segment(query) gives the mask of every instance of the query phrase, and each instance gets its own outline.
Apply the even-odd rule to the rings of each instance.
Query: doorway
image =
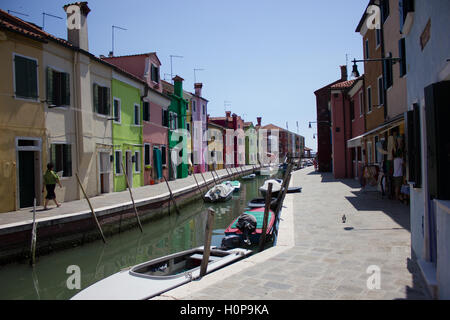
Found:
[[[109,193],[110,191],[110,173],[111,169],[110,160],[110,155],[109,151],[101,152],[99,154],[100,167],[99,165],[100,183],[100,192],[103,193]]]
[[[17,162],[17,198],[16,200],[19,208],[25,208],[32,207],[34,203],[34,199],[36,198],[37,205],[40,205],[41,195],[39,191],[41,187],[41,140],[37,138],[16,138]]]

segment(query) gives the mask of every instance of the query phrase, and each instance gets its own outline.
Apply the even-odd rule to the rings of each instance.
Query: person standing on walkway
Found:
[[[393,162],[394,162],[393,182],[394,186],[395,194],[395,198],[400,201],[400,190],[403,183],[403,154],[401,149],[397,149],[397,151]]]
[[[57,183],[62,189],[62,186],[58,175],[53,171],[54,166],[51,162],[47,164],[47,170],[44,175],[43,180],[44,180],[44,184],[47,190],[47,194],[45,198],[44,205],[44,210],[45,210],[49,209],[47,207],[49,200],[53,200],[58,208],[62,205],[57,202],[56,198],[55,189]],[[44,194],[44,188],[43,186],[42,191]]]

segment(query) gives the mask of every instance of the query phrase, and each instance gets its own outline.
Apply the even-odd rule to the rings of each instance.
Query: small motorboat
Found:
[[[287,193],[301,193],[302,191],[302,187],[289,187],[287,191]]]
[[[104,279],[97,282],[83,290],[71,298],[73,300],[138,300],[149,299],[172,289],[180,286],[200,277],[200,267],[203,257],[204,249],[202,246],[192,249],[148,261],[129,268],[124,269]],[[238,248],[227,251],[211,247],[209,259],[207,267],[207,274],[217,270],[250,255],[252,251]]]
[[[251,180],[255,178],[256,178],[256,174],[252,174],[242,177],[243,180]]]
[[[223,202],[227,201],[231,198],[235,188],[228,184],[220,184],[215,186],[206,193],[203,198],[205,202]]]
[[[241,185],[239,181],[225,181],[221,183],[224,184],[229,185],[234,188],[234,192],[236,192],[240,190]]]
[[[255,244],[259,243],[259,240],[262,233],[263,222],[264,216],[264,208],[256,208],[249,211],[246,211],[232,222],[225,231],[226,236],[238,235],[248,244]],[[275,221],[275,216],[274,212],[270,209],[267,228],[266,235],[272,234]]]
[[[265,198],[255,198],[248,202],[247,206],[250,208],[261,208],[265,207]],[[272,197],[271,203],[270,206],[273,207],[275,206],[277,202],[277,198]]]
[[[266,193],[268,190],[269,183],[272,183],[272,197],[278,197],[279,193],[282,189],[282,180],[278,179],[269,179],[264,182],[264,183],[259,189],[264,199],[266,197]]]

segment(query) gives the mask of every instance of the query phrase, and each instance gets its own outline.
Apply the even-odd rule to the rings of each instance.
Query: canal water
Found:
[[[108,237],[105,245],[101,240],[69,249],[38,257],[37,263],[33,269],[26,263],[17,263],[0,266],[0,299],[68,299],[80,291],[76,289],[68,290],[67,281],[74,271],[67,270],[71,266],[79,267],[81,278],[81,290],[94,283],[119,271],[124,268],[166,255],[203,245],[205,236],[205,229],[207,217],[207,208],[212,207],[215,211],[214,228],[211,245],[220,246],[226,227],[247,208],[247,202],[256,197],[260,197],[259,188],[267,177],[258,176],[253,180],[247,181],[241,180],[241,190],[235,193],[230,201],[218,204],[208,204],[199,199],[184,207],[180,215],[174,213],[161,219],[149,222],[143,225],[143,233],[137,228]]]

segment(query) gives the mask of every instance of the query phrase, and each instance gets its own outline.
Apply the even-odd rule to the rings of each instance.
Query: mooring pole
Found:
[[[269,182],[268,186],[268,190],[266,194],[265,204],[264,215],[263,223],[262,232],[259,243],[259,252],[263,251],[265,242],[266,240],[266,236],[268,224],[268,220],[272,195],[272,188],[273,184]]]
[[[125,168],[123,162],[121,162],[122,169],[124,173],[127,187],[129,191],[129,192],[132,202],[136,218],[141,232],[143,232],[143,230],[138,214],[137,210],[132,193],[131,188],[129,184],[128,176],[125,170]]]
[[[217,186],[217,183],[214,176],[213,171],[211,171],[211,174],[213,178],[215,186],[216,184]]]
[[[165,176],[163,176],[167,186],[169,190],[170,198],[170,199],[173,203],[178,214],[180,214],[180,212],[177,206],[176,202],[174,198],[170,187],[167,180],[166,180]]]
[[[211,244],[211,241],[213,229],[214,217],[215,212],[212,208],[208,208],[208,215],[205,232],[205,241],[203,254],[203,258],[201,263],[200,276],[201,277],[203,277],[206,273],[209,260]]]
[[[36,214],[36,198],[34,198],[33,213],[33,223],[32,227],[31,244],[30,261],[30,265],[33,266],[35,265],[36,242],[37,238],[37,233]]]
[[[87,201],[89,205],[91,212],[91,213],[99,231],[101,235],[103,242],[106,243],[106,239],[105,238],[102,230],[91,203],[79,178],[78,174],[76,172],[76,177],[79,185],[83,193],[83,194]]]
[[[201,190],[195,175],[195,173],[193,173],[193,176],[195,180],[197,187],[200,192],[201,195],[203,193],[202,190]]]

